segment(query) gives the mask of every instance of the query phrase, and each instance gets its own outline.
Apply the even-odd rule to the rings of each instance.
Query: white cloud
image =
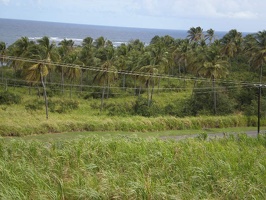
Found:
[[[0,6],[0,17],[11,18],[19,18],[39,20],[78,23],[98,24],[105,25],[145,27],[168,28],[178,29],[189,26],[204,26],[219,29],[227,29],[232,27],[236,28],[242,26],[242,29],[259,30],[265,26],[266,14],[264,10],[266,6],[266,1],[262,0],[111,0],[35,0],[0,0],[0,5],[7,5],[5,6]]]
[[[0,3],[3,3],[4,5],[8,5],[10,1],[11,0],[0,0]]]
[[[228,18],[249,19],[253,19],[259,16],[258,9],[258,4],[261,4],[261,0],[211,0],[213,1],[207,0],[192,0],[188,1],[182,0],[166,0],[162,1],[156,0],[139,0],[138,3],[142,6],[140,6],[142,14],[152,16],[154,15],[159,16],[167,16],[178,17],[193,18],[197,17],[198,18]],[[264,3],[264,7],[266,6],[266,2]]]

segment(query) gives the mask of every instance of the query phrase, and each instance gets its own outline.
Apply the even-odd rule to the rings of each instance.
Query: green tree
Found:
[[[210,78],[211,82],[212,82],[213,100],[213,111],[215,115],[217,112],[217,104],[216,83],[216,79],[225,77],[228,73],[229,62],[228,61],[226,57],[222,55],[220,46],[218,46],[214,44],[211,45],[199,51],[195,52],[194,57],[195,59],[191,63],[191,67],[193,68],[197,75],[206,78]]]
[[[252,44],[249,48],[248,50],[249,52],[251,65],[255,68],[260,70],[260,82],[262,81],[263,69],[266,63],[266,32],[265,30],[263,31],[259,31],[258,33],[254,34],[254,40],[252,40]]]
[[[8,47],[8,55],[18,58],[27,58],[27,55],[29,50],[34,44],[34,42],[29,40],[29,38],[27,37],[21,37],[20,39],[15,42],[15,43]],[[23,67],[24,62],[19,59],[12,59],[9,63],[10,67],[12,67],[13,68],[15,72],[19,69],[22,69]]]
[[[27,68],[26,73],[26,80],[31,83],[36,83],[40,81],[42,81],[41,82],[43,89],[43,94],[45,103],[46,113],[46,119],[48,119],[48,101],[47,96],[46,87],[44,79],[48,74],[49,72],[47,63],[43,62],[40,61],[40,62],[32,64],[31,66]]]
[[[7,50],[6,43],[1,41],[0,42],[0,66],[4,66],[3,65],[5,62],[5,57],[7,54]]]
[[[228,73],[228,68],[229,64],[227,60],[223,57],[222,57],[220,53],[220,49],[215,46],[211,46],[210,50],[209,48],[206,54],[206,60],[204,61],[202,70],[199,71],[200,74],[204,77],[210,78],[212,82],[213,93],[214,103],[214,114],[218,113],[217,112],[217,96],[215,86],[216,79],[225,77]]]
[[[188,38],[190,42],[195,42],[197,43],[204,39],[203,29],[200,27],[191,27],[188,31],[188,33],[187,38]]]
[[[70,97],[72,97],[72,90],[73,82],[81,77],[82,72],[82,68],[83,64],[80,60],[77,52],[73,52],[66,57],[65,62],[70,65],[65,69],[65,70],[64,74],[68,80],[70,80],[71,87],[70,88]]]
[[[110,87],[112,83],[114,83],[117,78],[117,68],[114,66],[112,61],[110,60],[105,61],[98,70],[94,77],[93,82],[93,83],[97,83],[98,85],[102,86],[101,109],[102,111],[103,107],[103,103],[105,96],[106,90],[107,88],[107,97],[108,99],[109,91]]]
[[[231,59],[235,58],[237,54],[239,54],[241,50],[241,45],[243,40],[242,35],[243,34],[239,32],[235,29],[231,29],[226,35],[225,34],[221,40],[221,43],[223,46],[222,52]]]
[[[209,44],[213,43],[214,40],[216,40],[215,31],[212,29],[210,29],[206,31],[205,39],[209,41]]]

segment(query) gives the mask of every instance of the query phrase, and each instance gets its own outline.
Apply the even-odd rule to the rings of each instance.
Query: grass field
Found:
[[[154,137],[141,138],[136,135],[114,135],[110,137],[96,135],[86,136],[80,136],[75,139],[67,140],[42,140],[0,139],[0,199],[266,199],[266,139],[263,135],[259,138],[250,138],[243,134],[235,138],[231,137],[218,140],[205,141],[199,138],[185,140],[181,142],[170,140],[165,141]]]
[[[58,199],[62,200],[91,199],[266,199],[266,139],[263,134],[257,138],[249,138],[244,133],[248,131],[256,131],[256,118],[248,118],[242,115],[220,116],[204,116],[180,118],[171,116],[145,117],[139,116],[109,116],[105,111],[101,112],[93,107],[100,105],[99,99],[82,100],[73,98],[79,102],[79,108],[65,113],[49,112],[49,120],[45,119],[44,109],[36,110],[27,110],[26,104],[39,100],[26,95],[19,105],[0,105],[0,112],[0,172],[0,199],[10,200],[17,199]],[[171,136],[185,135],[200,133],[199,137],[178,142],[170,139]],[[230,136],[225,138],[212,140],[205,140],[205,134],[218,133],[226,133]],[[230,133],[240,133],[236,136],[230,135]],[[126,101],[130,99],[118,99],[118,101]],[[164,96],[158,100],[168,99]],[[265,118],[261,125],[266,124]],[[109,103],[116,100],[109,99]]]

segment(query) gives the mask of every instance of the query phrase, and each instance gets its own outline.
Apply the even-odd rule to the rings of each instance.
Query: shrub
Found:
[[[198,92],[196,91],[190,99],[188,99],[186,109],[188,109],[183,112],[196,116],[199,115],[209,115],[214,113],[214,103],[213,92],[203,90]],[[219,115],[226,115],[230,114],[234,112],[235,102],[230,99],[229,99],[227,94],[222,92],[217,92],[216,95],[217,95],[216,114]]]
[[[56,100],[54,101],[49,101],[49,106],[48,106],[51,112],[64,113],[74,110],[78,109],[79,107],[79,102],[75,100]]]
[[[5,104],[9,105],[13,104],[17,104],[21,103],[22,97],[19,95],[6,91],[7,92],[1,92],[0,95],[0,104]]]
[[[114,103],[108,104],[107,103],[106,108],[108,111],[108,115],[113,116],[126,116],[132,114],[133,106],[130,102],[123,102],[125,103],[120,104],[122,103]]]
[[[44,101],[40,100],[35,100],[35,101],[28,103],[25,105],[25,109],[29,111],[31,110],[32,111],[41,110],[44,105]]]
[[[153,116],[157,116],[163,114],[163,108],[162,108],[154,101],[151,102],[150,106],[148,106],[148,99],[141,97],[139,97],[136,101],[134,108],[135,114],[142,116],[149,117]]]

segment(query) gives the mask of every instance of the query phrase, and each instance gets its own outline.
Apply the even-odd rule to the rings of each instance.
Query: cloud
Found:
[[[207,19],[212,18],[226,18],[249,19],[253,19],[259,17],[258,8],[258,3],[262,2],[259,0],[211,0],[213,1],[207,0],[192,0],[188,1],[180,0],[166,0],[162,1],[156,0],[138,0],[137,2],[141,5],[139,10],[143,15],[156,16],[184,17],[187,18],[203,18]],[[264,2],[264,7],[266,4]]]
[[[0,0],[0,3],[3,3],[4,5],[8,5],[10,1],[11,0]]]

